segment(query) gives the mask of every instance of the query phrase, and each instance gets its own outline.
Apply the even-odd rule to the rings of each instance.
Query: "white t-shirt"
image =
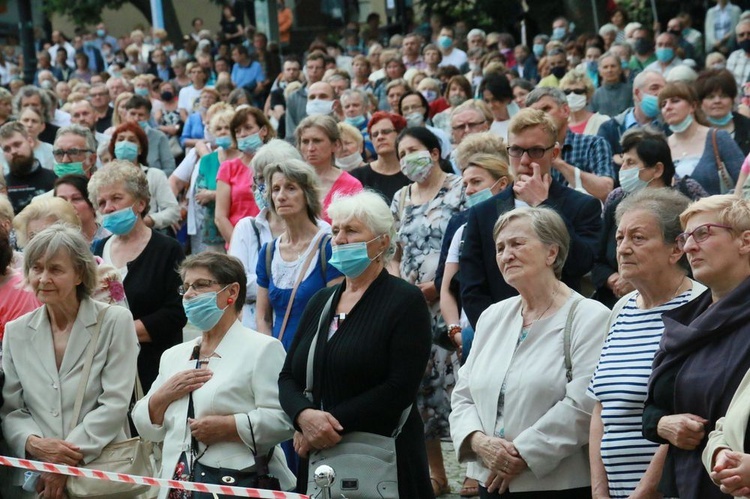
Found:
[[[461,242],[463,238],[463,234],[466,224],[464,224],[457,229],[451,241],[445,263],[453,263],[458,264],[460,259]],[[463,329],[471,327],[469,320],[462,307],[460,315],[459,324]]]
[[[187,110],[188,114],[193,112],[195,109],[196,103],[199,98],[201,93],[203,89],[197,89],[191,85],[181,89],[179,93],[178,102],[178,108]]]
[[[439,63],[439,67],[442,67],[452,65],[460,70],[463,65],[468,62],[467,54],[462,50],[454,47],[449,55],[443,54],[441,62]]]

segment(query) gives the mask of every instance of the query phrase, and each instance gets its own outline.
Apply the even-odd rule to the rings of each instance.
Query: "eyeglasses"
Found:
[[[370,136],[374,139],[378,138],[381,135],[389,135],[396,132],[397,131],[393,128],[389,128],[391,129],[385,129],[378,131],[372,132]]]
[[[202,293],[208,291],[212,285],[220,283],[217,280],[199,279],[194,282],[190,284],[186,283],[178,287],[178,292],[181,297],[191,289],[192,289],[198,293]]]
[[[531,159],[539,159],[543,157],[546,152],[554,148],[555,144],[546,148],[540,147],[522,148],[519,146],[509,146],[506,148],[509,156],[516,158],[521,158],[526,152]]]
[[[721,228],[733,231],[733,227],[720,224],[707,223],[699,226],[690,232],[683,232],[676,237],[676,243],[678,248],[682,251],[687,243],[687,240],[692,236],[695,243],[699,243],[704,242],[707,238],[711,236],[711,228],[714,227]]]
[[[472,131],[478,127],[486,123],[486,121],[485,120],[478,122],[468,122],[460,125],[456,125],[451,127],[454,132],[466,131],[467,130]]]
[[[83,149],[73,148],[68,150],[58,149],[52,151],[54,158],[58,161],[62,161],[67,154],[69,158],[79,157],[85,154],[95,152],[88,149]]]
[[[578,95],[584,95],[587,93],[586,89],[566,89],[562,91],[566,94],[564,95],[569,95],[572,93],[574,93]]]

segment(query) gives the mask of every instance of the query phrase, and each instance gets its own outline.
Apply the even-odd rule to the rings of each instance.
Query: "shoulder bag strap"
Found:
[[[77,393],[74,405],[73,415],[69,432],[78,424],[78,420],[82,406],[86,386],[90,374],[102,323],[104,315],[110,306],[106,306],[100,310],[97,317],[97,321],[95,329],[87,350],[86,356],[80,381],[78,386]]]
[[[322,275],[326,284],[327,284],[327,263],[326,246],[333,237],[329,234],[325,234],[321,240],[319,246],[319,250],[321,270]]]
[[[712,139],[712,143],[716,166],[720,181],[720,185],[723,182],[725,189],[722,193],[732,190],[734,186],[726,169],[726,167],[721,158],[717,143],[717,134],[718,130],[715,128],[711,128]]]
[[[292,290],[278,338],[280,342],[284,335],[285,331],[291,312],[297,290],[304,277],[311,262],[316,252],[311,250],[308,254]],[[320,239],[325,234],[319,234],[313,243],[312,247],[317,247]]]
[[[403,188],[400,194],[399,207],[399,225],[403,225],[403,218],[405,211],[407,195],[409,194],[411,183]]]
[[[317,348],[317,344],[326,319],[330,315],[330,311],[335,294],[335,290],[325,304],[320,316],[316,333],[312,341],[308,352],[308,356],[306,368],[306,387],[303,394],[313,403],[314,360],[315,352]]]
[[[578,305],[582,300],[580,297],[573,302],[568,313],[564,330],[563,341],[564,339],[564,359],[566,371],[566,378],[569,383],[572,379],[572,371],[571,348],[571,331],[576,309]]]
[[[275,238],[267,244],[265,258],[265,262],[266,274],[270,283],[272,279],[272,253],[278,238]],[[260,239],[258,239],[258,240],[260,244]]]
[[[260,232],[256,221],[255,218],[250,218],[250,222],[254,232],[258,245],[257,247],[259,252],[262,246],[261,241]],[[267,271],[268,273],[268,268]]]

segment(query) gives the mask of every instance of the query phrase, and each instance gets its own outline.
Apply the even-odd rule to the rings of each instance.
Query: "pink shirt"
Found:
[[[347,172],[343,171],[332,186],[330,190],[323,200],[322,213],[322,219],[330,224],[331,220],[327,214],[327,210],[333,199],[336,194],[345,195],[349,195],[357,193],[363,190],[361,182]]]
[[[25,286],[23,275],[19,272],[14,270],[10,270],[11,274],[7,281],[0,286],[0,340],[2,340],[4,333],[5,325],[9,322],[30,312],[41,306],[41,303],[36,297],[32,290]]]
[[[252,184],[252,170],[242,162],[240,158],[228,160],[220,165],[217,176],[217,181],[221,181],[228,185],[231,190],[229,214],[228,218],[233,227],[243,218],[250,216],[256,216],[260,211],[256,204],[251,190]]]

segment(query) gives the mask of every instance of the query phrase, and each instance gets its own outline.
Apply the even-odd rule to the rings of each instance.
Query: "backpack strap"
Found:
[[[563,335],[564,347],[564,358],[566,373],[566,378],[569,383],[572,379],[571,341],[571,331],[576,309],[578,305],[584,298],[579,298],[572,303],[569,311],[567,317]]]
[[[266,273],[270,282],[271,282],[272,270],[272,251],[276,244],[278,237],[267,244],[266,252],[265,257],[265,263]]]
[[[327,283],[327,259],[326,248],[327,244],[331,241],[332,237],[330,234],[325,234],[322,238],[320,243],[319,250],[320,266],[322,275],[325,283]]]

